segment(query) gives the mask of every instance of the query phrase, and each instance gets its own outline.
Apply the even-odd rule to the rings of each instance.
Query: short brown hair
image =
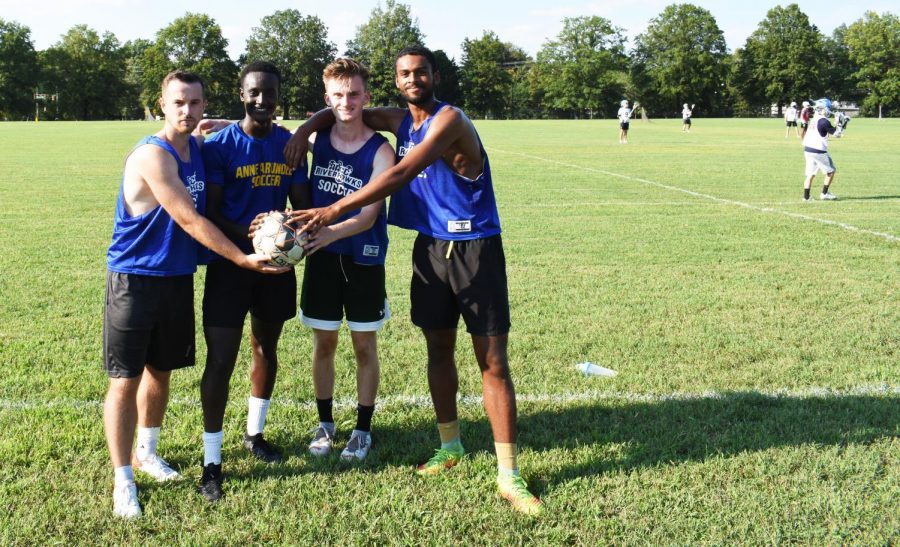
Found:
[[[189,84],[199,83],[203,91],[204,98],[205,96],[205,85],[201,77],[196,73],[178,70],[176,70],[167,74],[164,78],[161,85],[161,92],[164,93],[168,85],[171,81],[176,80]]]
[[[360,76],[365,87],[367,87],[368,80],[370,73],[368,68],[360,62],[350,58],[338,58],[327,65],[323,72],[323,82],[327,83],[327,81],[333,79],[344,80],[348,80],[355,76]]]

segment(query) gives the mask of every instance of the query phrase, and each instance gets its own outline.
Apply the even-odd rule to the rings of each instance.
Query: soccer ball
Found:
[[[298,263],[304,258],[305,254],[303,246],[307,240],[307,234],[303,233],[298,235],[294,228],[284,223],[290,218],[284,212],[273,212],[264,218],[262,223],[253,236],[253,246],[256,253],[269,255],[272,263],[278,266],[292,266]]]

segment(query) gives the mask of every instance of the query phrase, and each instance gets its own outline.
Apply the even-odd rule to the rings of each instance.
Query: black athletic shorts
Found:
[[[684,119],[683,120],[683,124],[686,125],[692,125],[692,123],[691,118],[686,118]]]
[[[339,329],[345,314],[350,331],[367,332],[380,330],[390,315],[386,294],[384,265],[366,265],[355,263],[352,256],[320,251],[307,256],[301,293],[301,321],[304,325],[320,330],[335,331]]]
[[[203,325],[213,327],[242,328],[248,311],[253,317],[268,322],[284,322],[296,315],[296,277],[293,269],[283,274],[266,274],[242,268],[227,260],[217,260],[207,265],[203,303]]]
[[[795,121],[786,121],[786,127],[797,127],[797,122]]]
[[[110,378],[133,378],[141,375],[146,364],[162,372],[195,365],[193,275],[162,277],[120,273],[108,271],[107,275],[103,332],[103,356],[104,366]]]
[[[620,122],[620,128],[623,130],[629,130],[629,123],[631,122]]]
[[[419,234],[415,242],[413,252],[413,271],[410,294],[412,323],[423,329],[441,329],[456,328],[461,314],[470,334],[480,336],[495,336],[508,333],[510,329],[510,317],[505,258],[500,234],[488,238],[463,241],[446,241]]]

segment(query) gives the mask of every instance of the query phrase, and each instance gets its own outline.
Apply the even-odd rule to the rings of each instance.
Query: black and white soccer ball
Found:
[[[300,262],[306,255],[303,246],[307,240],[307,233],[299,234],[292,226],[285,224],[289,218],[284,212],[273,212],[264,218],[260,226],[255,233],[252,240],[254,249],[256,253],[269,255],[273,264],[280,266],[293,266]]]

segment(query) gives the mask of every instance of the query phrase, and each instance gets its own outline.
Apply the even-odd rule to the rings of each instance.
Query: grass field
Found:
[[[830,145],[839,171],[833,189],[840,201],[802,203],[803,157],[797,138],[784,139],[779,120],[696,120],[691,134],[680,133],[680,120],[634,122],[629,145],[618,145],[615,121],[478,122],[494,171],[508,263],[513,324],[510,357],[519,400],[521,468],[548,510],[540,520],[518,515],[495,496],[493,445],[480,399],[480,380],[468,340],[459,339],[462,437],[470,453],[462,465],[431,481],[414,477],[412,465],[429,457],[438,441],[424,373],[424,342],[407,317],[412,234],[392,229],[387,288],[394,316],[380,337],[382,380],[371,456],[358,468],[310,458],[304,451],[316,419],[310,375],[311,334],[294,321],[286,327],[281,346],[281,369],[266,434],[290,456],[277,468],[255,463],[240,447],[248,392],[246,343],[235,375],[225,428],[226,500],[211,507],[194,492],[202,459],[199,383],[205,351],[199,335],[198,367],[173,374],[173,393],[159,452],[187,476],[180,484],[159,485],[137,478],[145,517],[127,525],[111,516],[112,476],[100,418],[107,380],[100,367],[105,255],[123,157],[138,138],[157,129],[157,123],[0,123],[0,544],[554,544],[896,544],[900,536],[900,120],[853,120],[846,137]],[[354,368],[348,338],[342,340],[338,357],[339,440],[345,441],[354,420]],[[573,366],[587,360],[618,370],[616,378],[583,377]],[[198,308],[203,270],[196,277]]]

